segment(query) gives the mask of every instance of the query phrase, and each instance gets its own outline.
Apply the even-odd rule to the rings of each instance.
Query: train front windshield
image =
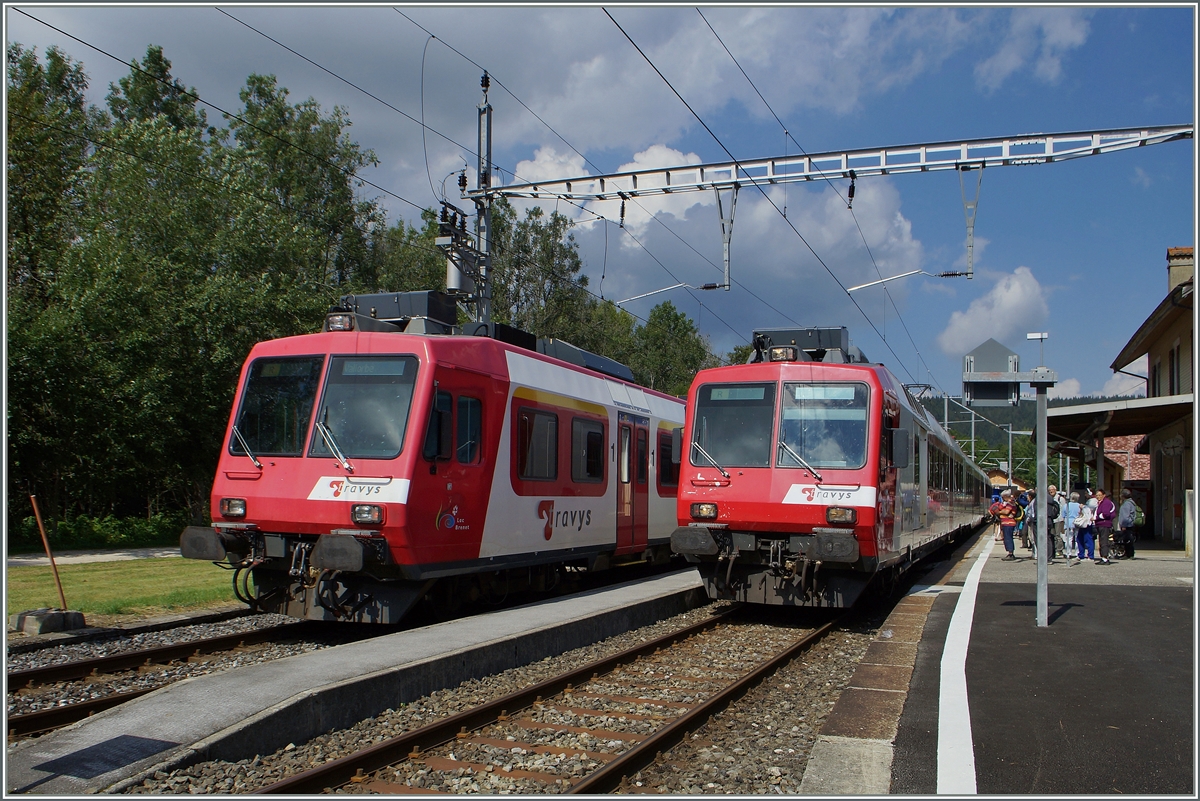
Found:
[[[775,383],[754,383],[750,384],[720,384],[704,385],[698,390],[692,437],[692,442],[700,447],[691,447],[690,463],[699,466],[712,466],[712,461],[724,466],[770,467],[776,387]],[[711,462],[704,454],[711,456]]]
[[[866,385],[857,383],[833,383],[825,384],[784,382],[783,387],[777,465],[781,467],[802,467],[797,455],[814,468],[853,469],[862,467],[866,462],[868,391]]]
[[[332,457],[329,440],[348,458],[392,459],[401,453],[408,420],[418,363],[413,356],[381,356],[359,357],[336,356],[331,358],[323,397],[317,411],[317,421],[323,425],[330,436],[328,441],[320,432],[312,437],[309,456]]]

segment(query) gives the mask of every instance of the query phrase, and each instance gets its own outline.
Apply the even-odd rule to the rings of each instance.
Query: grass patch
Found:
[[[231,587],[232,572],[220,569],[208,562],[176,557],[107,562],[60,564],[58,570],[68,606],[85,614],[154,616],[223,604],[238,604]],[[10,614],[44,607],[57,608],[60,602],[50,566],[7,567],[6,598]]]

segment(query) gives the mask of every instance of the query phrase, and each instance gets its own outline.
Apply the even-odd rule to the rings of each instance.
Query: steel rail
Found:
[[[662,753],[677,745],[689,734],[703,725],[712,717],[737,700],[764,679],[808,649],[845,618],[845,613],[830,621],[741,678],[624,752],[602,767],[589,774],[566,791],[571,794],[597,794],[610,792],[618,787],[623,780],[649,765]]]
[[[38,685],[83,678],[96,674],[133,670],[143,666],[232,649],[243,645],[254,644],[278,638],[290,628],[302,626],[303,621],[252,631],[127,652],[104,657],[68,662],[64,664],[7,672],[9,691]]]
[[[147,688],[112,695],[23,714],[7,716],[6,725],[9,737],[37,734],[66,726],[100,712],[145,695],[159,688]]]
[[[728,610],[709,619],[614,655],[597,660],[581,667],[444,719],[258,789],[252,794],[311,794],[348,783],[356,776],[375,771],[428,749],[453,740],[462,732],[467,732],[498,722],[500,715],[528,708],[542,698],[555,695],[570,686],[590,680],[594,675],[605,673],[720,624],[733,610]]]

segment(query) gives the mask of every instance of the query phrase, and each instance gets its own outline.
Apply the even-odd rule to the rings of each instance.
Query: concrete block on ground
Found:
[[[886,741],[821,735],[814,745],[801,784],[800,793],[804,795],[887,795],[890,789],[893,745]]]
[[[44,608],[22,612],[11,616],[10,625],[13,630],[32,635],[36,635],[54,632],[86,628],[85,616],[79,611]]]

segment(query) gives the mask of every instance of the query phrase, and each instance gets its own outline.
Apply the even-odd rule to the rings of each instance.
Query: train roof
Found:
[[[262,341],[256,344],[247,359],[268,355],[297,355],[318,353],[353,354],[411,353],[440,361],[453,360],[460,366],[504,379],[508,378],[507,361],[501,354],[509,352],[548,363],[571,371],[638,388],[650,395],[681,404],[684,399],[642,386],[629,379],[561,358],[560,354],[570,354],[570,350],[583,351],[560,340],[548,340],[558,346],[551,349],[552,355],[486,336],[369,331],[324,331]]]
[[[711,368],[698,372],[692,385],[713,382],[779,380],[820,380],[825,377],[835,380],[865,380],[880,390],[887,391],[927,429],[933,437],[969,463],[973,463],[956,441],[910,392],[904,385],[885,365],[876,363],[849,363],[797,360],[793,361],[765,361]]]

